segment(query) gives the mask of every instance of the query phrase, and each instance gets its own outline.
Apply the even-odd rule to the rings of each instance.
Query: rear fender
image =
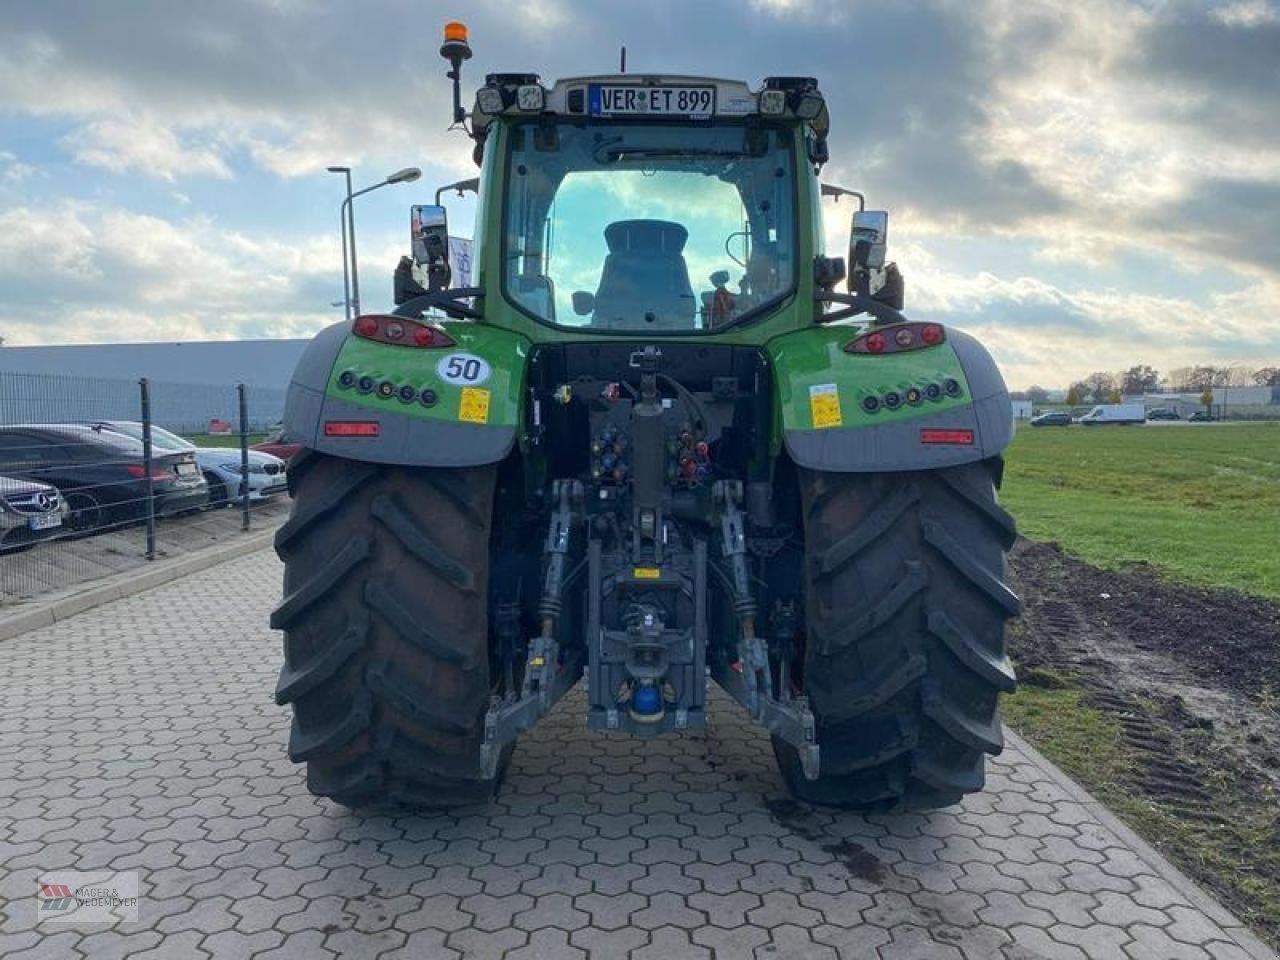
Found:
[[[294,372],[287,395],[284,422],[285,433],[313,450],[353,459],[400,465],[458,467],[482,465],[503,460],[513,447],[519,426],[529,344],[524,336],[463,320],[441,324],[457,345],[447,348],[421,348],[383,344],[354,336],[345,322],[326,328],[309,344]],[[361,427],[376,436],[333,436],[340,423],[376,424],[375,428]]]
[[[941,345],[898,353],[874,355],[845,353],[843,347],[866,327],[832,326],[807,329],[772,340],[767,348],[773,363],[777,410],[782,442],[795,463],[810,469],[838,472],[869,472],[927,470],[986,459],[1000,454],[1012,438],[1012,408],[1005,383],[992,358],[976,339],[949,327]],[[904,399],[912,388],[923,394],[915,403],[904,400],[896,410],[881,404],[873,413],[863,406],[869,396],[882,401],[891,391]],[[928,386],[954,381],[959,391],[933,401],[923,395]],[[924,442],[928,440],[968,440],[972,442]]]

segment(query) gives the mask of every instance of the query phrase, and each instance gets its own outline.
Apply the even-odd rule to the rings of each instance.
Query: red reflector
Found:
[[[455,345],[455,341],[442,330],[429,326],[418,325],[414,333],[414,343],[420,347],[445,347]]]
[[[356,335],[376,342],[394,345],[430,348],[454,347],[455,342],[444,330],[432,324],[385,314],[360,315],[354,322],[353,330]]]
[[[378,422],[364,421],[325,421],[324,434],[331,437],[379,437],[380,428]]]
[[[904,323],[890,326],[883,329],[862,334],[843,346],[844,352],[856,354],[886,355],[929,347],[942,343],[946,338],[945,330],[940,324]]]
[[[943,444],[972,445],[974,441],[974,434],[972,430],[954,429],[937,429],[925,428],[920,430],[920,442],[927,444]]]

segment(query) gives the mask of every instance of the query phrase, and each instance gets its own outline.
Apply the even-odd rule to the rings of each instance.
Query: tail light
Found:
[[[380,432],[379,422],[373,421],[326,421],[324,425],[324,434],[328,437],[363,437],[374,438],[379,436]]]
[[[967,445],[974,445],[974,431],[966,429],[955,429],[925,428],[920,430],[920,442],[926,444]]]
[[[455,346],[455,342],[444,330],[435,325],[407,318],[392,315],[368,314],[356,318],[353,325],[354,334],[362,338],[386,344],[420,348],[439,348]]]
[[[937,345],[945,341],[945,330],[941,325],[934,323],[904,323],[881,328],[862,334],[843,346],[844,351],[849,353],[878,355],[879,354],[903,352]]]
[[[132,478],[142,479],[148,475],[144,464],[126,464],[125,469]],[[150,473],[151,479],[169,479],[172,475],[166,468],[153,465]]]

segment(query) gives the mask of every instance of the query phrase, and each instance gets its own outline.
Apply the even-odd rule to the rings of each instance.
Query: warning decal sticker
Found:
[[[488,423],[490,402],[490,391],[486,389],[473,387],[464,387],[461,392],[458,415],[460,421],[483,424]]]
[[[820,429],[842,426],[842,420],[839,395],[837,385],[833,383],[810,386],[810,406],[813,429]]]

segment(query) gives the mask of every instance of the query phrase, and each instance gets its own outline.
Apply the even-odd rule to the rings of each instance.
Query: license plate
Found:
[[[589,88],[589,113],[594,116],[606,117],[621,116],[677,116],[696,119],[705,119],[714,115],[716,103],[716,88],[712,86],[666,86],[654,87],[644,86],[591,84]]]
[[[52,513],[45,515],[39,515],[28,517],[31,530],[37,531],[49,529],[57,527],[61,525],[61,516],[56,513]]]
[[[198,474],[198,469],[197,465],[190,463],[179,463],[177,466],[177,474],[180,476],[192,476]]]

